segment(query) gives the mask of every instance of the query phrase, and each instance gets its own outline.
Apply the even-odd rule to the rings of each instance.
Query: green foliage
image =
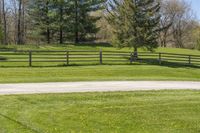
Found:
[[[196,49],[199,50],[200,50],[200,39],[198,39],[196,45]]]
[[[100,17],[91,15],[92,12],[103,9],[103,4],[106,0],[84,0],[86,1],[78,0],[74,1],[75,0],[34,0],[29,3],[30,10],[28,11],[31,15],[33,25],[36,27],[33,29],[39,31],[40,28],[40,34],[47,38],[49,33],[49,37],[54,40],[52,41],[57,41],[58,37],[59,36],[65,39],[65,41],[68,40],[74,40],[75,36],[74,36],[76,31],[78,34],[78,38],[82,41],[86,41],[84,40],[90,39],[91,36],[96,34],[99,30],[96,26],[96,22],[100,19]]]
[[[142,47],[149,49],[147,50],[152,50],[152,49],[157,47],[158,45],[157,39],[158,39],[160,30],[158,29],[160,20],[159,10],[160,8],[160,4],[154,0],[128,0],[124,1],[114,0],[115,1],[109,3],[109,10],[108,8],[109,16],[108,14],[107,19],[112,25],[114,30],[115,40],[117,39],[118,45],[122,47],[127,46],[131,47],[137,50],[137,48]]]
[[[192,35],[192,39],[196,41],[195,48],[198,50],[200,50],[200,26],[199,26],[193,30]]]
[[[97,12],[95,11],[103,9],[103,2],[104,4],[105,0],[89,0],[81,1],[79,0],[78,2],[78,6],[76,10],[78,10],[78,25],[79,39],[80,41],[84,41],[87,40],[88,35],[90,38],[88,39],[92,39],[91,37],[95,35],[99,30],[100,29],[96,27],[96,22],[102,17],[98,16],[91,15],[92,12]]]

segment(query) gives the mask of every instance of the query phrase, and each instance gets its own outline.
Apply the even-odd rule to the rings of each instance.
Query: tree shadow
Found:
[[[16,48],[12,48],[4,47],[0,47],[0,51],[4,52],[5,51],[11,51],[18,50]]]
[[[36,65],[32,65],[31,67],[27,65],[15,65],[11,66],[7,65],[0,65],[0,68],[18,68],[16,67],[25,68],[37,68],[54,67],[70,67],[87,66],[93,66],[110,65],[114,66],[117,65],[151,65],[167,67],[176,68],[192,68],[199,69],[200,67],[200,63],[199,65],[195,64],[189,64],[177,62],[162,61],[161,65],[159,61],[160,60],[153,58],[144,59],[142,58],[138,58],[137,60],[133,60],[132,64],[131,62],[130,64],[130,58],[125,57],[124,59],[128,60],[126,61],[128,62],[121,62],[121,64],[119,60],[119,62],[111,62],[113,61],[107,62],[103,62],[102,64],[96,63],[78,63],[68,64],[64,63],[52,65],[53,64],[46,64],[48,65],[43,64],[43,65],[38,64]]]
[[[0,55],[0,61],[6,61],[7,59],[7,58]]]
[[[200,68],[200,63],[199,65],[197,64],[188,64],[181,62],[173,62],[165,61],[161,61],[161,65],[158,59],[152,58],[148,58],[150,59],[138,59],[136,62],[149,65],[154,65],[167,67],[176,68]]]
[[[97,47],[112,47],[114,46],[109,43],[103,42],[91,42],[93,43],[89,42],[82,42],[80,43],[75,43],[77,44],[74,43],[75,46],[84,46]]]

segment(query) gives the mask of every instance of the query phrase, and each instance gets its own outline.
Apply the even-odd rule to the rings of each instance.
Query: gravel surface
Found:
[[[32,94],[53,93],[64,93],[83,92],[98,92],[119,91],[128,91],[149,90],[155,90],[182,89],[187,89],[200,90],[200,82],[178,81],[110,81],[106,82],[68,82],[48,83],[33,83],[13,84],[0,84],[0,95],[22,94]]]

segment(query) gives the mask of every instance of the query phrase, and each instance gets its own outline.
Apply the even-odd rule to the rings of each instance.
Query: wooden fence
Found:
[[[0,51],[0,66],[9,66],[9,64],[13,64],[19,66],[21,62],[22,63],[31,67],[32,66],[38,66],[42,65],[39,63],[42,63],[46,65],[54,64],[55,65],[59,63],[61,63],[65,65],[84,64],[117,64],[126,63],[131,64],[135,62],[144,63],[156,63],[162,65],[160,64],[167,63],[177,63],[185,65],[200,65],[200,55],[188,55],[184,54],[164,53],[139,52],[138,54],[138,58],[134,57],[134,53],[130,52],[116,51],[101,51],[103,50],[97,51],[39,51],[33,50],[35,51]]]

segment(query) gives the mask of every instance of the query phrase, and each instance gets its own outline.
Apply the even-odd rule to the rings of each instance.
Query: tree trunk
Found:
[[[8,44],[7,37],[7,23],[6,16],[5,5],[5,1],[3,0],[2,1],[3,15],[3,24],[4,28],[3,26],[4,32],[3,42],[6,46]]]
[[[18,27],[17,34],[18,32],[17,37],[17,44],[22,44],[22,35],[21,26],[21,22],[22,8],[22,0],[19,0],[19,4],[18,13]]]
[[[21,31],[22,37],[21,38],[22,40],[21,41],[23,45],[25,42],[25,0],[23,0],[22,5],[22,26]]]
[[[2,23],[2,1],[0,1],[0,26]]]
[[[2,15],[3,17],[2,12],[2,1],[0,1],[0,44],[3,43],[2,36]]]
[[[49,10],[49,1],[47,0],[46,5],[46,17],[47,17],[46,21],[47,19],[46,24],[47,30],[46,28],[47,36],[47,43],[50,44],[50,22],[48,21],[50,21],[48,16]]]
[[[63,44],[63,6],[61,4],[60,9],[60,44]]]
[[[50,30],[48,26],[47,29],[47,43],[50,44]]]
[[[60,26],[60,44],[63,44],[63,29],[62,28],[64,27]]]
[[[134,47],[134,60],[135,62],[138,58],[138,48],[136,47]]]
[[[79,27],[78,16],[78,0],[75,0],[75,43],[79,43],[79,36],[78,32],[79,28],[77,27]]]

